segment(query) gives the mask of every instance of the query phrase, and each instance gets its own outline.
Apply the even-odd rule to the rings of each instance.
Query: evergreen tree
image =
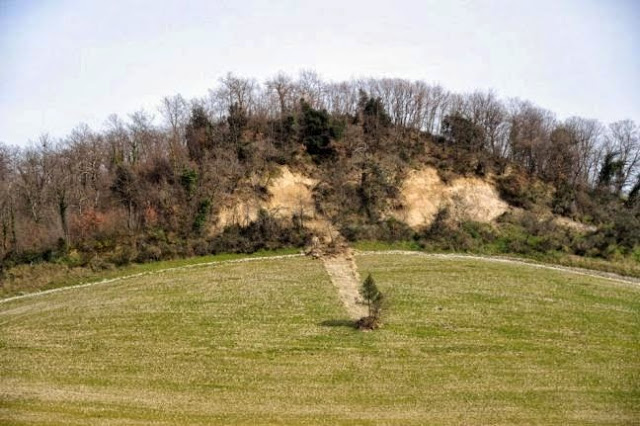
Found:
[[[379,318],[381,306],[383,298],[383,294],[379,290],[371,274],[369,274],[363,283],[360,290],[360,294],[363,298],[366,305],[368,309],[368,315],[369,317],[377,320]]]
[[[209,119],[206,112],[202,106],[197,105],[192,108],[190,120],[186,127],[185,134],[189,158],[194,161],[201,162],[205,155],[206,151],[213,147],[214,131],[214,127],[212,123]]]
[[[391,126],[392,122],[391,118],[385,109],[384,105],[380,97],[374,98],[368,96],[366,92],[360,91],[359,108],[362,113],[363,129],[366,135],[370,136],[375,139],[379,139],[385,135],[387,129]]]
[[[302,119],[301,120],[301,131],[302,141],[310,155],[313,157],[322,159],[331,156],[335,151],[329,146],[332,139],[340,139],[344,130],[344,123],[333,120],[326,110],[317,110],[313,108],[305,101],[301,100]]]

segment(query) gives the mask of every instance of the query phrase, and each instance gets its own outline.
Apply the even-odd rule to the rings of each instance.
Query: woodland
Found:
[[[632,119],[605,124],[593,119],[574,117],[559,119],[554,113],[524,99],[502,99],[493,91],[454,93],[436,84],[400,79],[365,79],[337,82],[322,80],[314,71],[304,71],[294,77],[281,73],[263,82],[228,74],[201,98],[186,100],[180,94],[163,98],[155,111],[141,110],[125,117],[110,115],[99,130],[81,124],[60,140],[44,135],[24,149],[0,144],[0,254],[2,274],[15,265],[48,262],[96,269],[197,255],[307,246],[317,232],[305,225],[313,215],[327,219],[347,241],[406,242],[419,249],[518,254],[561,253],[592,258],[640,260],[640,130]],[[427,227],[411,227],[389,213],[403,206],[401,189],[409,171],[433,166],[444,183],[461,176],[472,176],[491,183],[511,209],[491,223],[457,220],[443,207]],[[220,211],[247,196],[269,199],[268,182],[284,166],[317,181],[312,190],[315,209],[283,218],[263,209],[253,220],[221,223]],[[559,226],[557,217],[563,217],[576,226]]]

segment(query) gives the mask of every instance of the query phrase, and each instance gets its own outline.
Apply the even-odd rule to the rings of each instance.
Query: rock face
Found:
[[[286,167],[281,167],[279,176],[271,182],[268,187],[268,191],[271,196],[264,207],[277,216],[286,217],[290,217],[296,214],[301,214],[309,216],[314,216],[315,208],[312,193],[313,187],[317,184],[316,180],[297,173],[293,173]]]
[[[487,181],[477,178],[459,177],[448,183],[442,182],[435,168],[427,167],[409,173],[401,189],[402,208],[392,211],[390,215],[414,228],[418,228],[430,225],[441,208],[448,207],[452,218],[459,221],[470,220],[481,222],[490,222],[508,210],[508,204],[502,200],[494,186]],[[277,176],[267,184],[268,198],[263,200],[255,196],[243,198],[238,196],[226,207],[220,208],[216,225],[212,228],[212,233],[217,233],[229,225],[234,224],[246,225],[255,220],[260,209],[265,209],[276,217],[290,218],[294,215],[304,215],[306,226],[314,230],[326,242],[334,240],[337,232],[326,219],[316,214],[312,192],[317,180],[292,171],[286,166],[280,169]]]
[[[312,196],[312,190],[317,182],[313,179],[297,173],[293,173],[286,167],[282,167],[279,171],[278,176],[270,181],[267,187],[269,196],[267,200],[261,199],[255,196],[243,197],[239,196],[230,202],[231,205],[221,208],[217,215],[218,219],[212,233],[220,232],[226,226],[234,224],[246,225],[255,220],[260,209],[265,209],[278,218],[291,218],[294,214],[303,215],[313,220],[315,216],[315,209]]]
[[[467,220],[482,222],[490,222],[508,210],[508,204],[502,200],[494,186],[482,179],[461,177],[455,179],[448,185],[441,180],[435,168],[425,168],[410,172],[402,187],[401,192],[403,207],[393,212],[392,216],[406,223],[412,227],[417,228],[430,225],[441,208],[448,207],[453,218],[460,221]]]

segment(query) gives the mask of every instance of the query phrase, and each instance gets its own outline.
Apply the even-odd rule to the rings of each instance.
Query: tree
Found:
[[[376,98],[369,97],[365,91],[361,90],[360,93],[359,108],[362,115],[362,122],[364,133],[368,136],[377,141],[382,137],[385,136],[386,130],[392,125],[392,119],[386,111],[383,103],[380,97]]]
[[[162,103],[159,110],[165,121],[168,127],[169,132],[169,158],[174,168],[176,168],[182,152],[182,141],[184,140],[186,123],[188,119],[188,112],[187,103],[183,97],[179,94],[172,97],[167,97],[163,98]]]
[[[636,182],[629,193],[628,197],[625,203],[627,207],[632,208],[633,208],[639,205],[640,197],[640,175],[638,175],[636,179]]]
[[[368,329],[374,329],[379,327],[380,314],[384,297],[378,288],[373,278],[370,273],[363,283],[359,291],[368,309],[368,316],[361,318],[358,322],[359,328]]]
[[[46,202],[46,191],[50,180],[52,167],[50,163],[51,151],[51,142],[48,135],[41,136],[37,147],[28,149],[23,153],[21,161],[19,161],[17,166],[18,174],[18,190],[23,196],[27,208],[34,223],[40,223],[45,212]]]
[[[70,241],[69,225],[67,214],[69,207],[72,189],[73,167],[73,158],[71,158],[69,150],[60,149],[51,155],[53,162],[50,187],[53,199],[56,205],[56,209],[59,216],[62,233],[62,237],[67,245]]]
[[[229,108],[227,120],[229,131],[229,139],[231,144],[235,149],[237,155],[240,160],[245,160],[250,155],[250,151],[248,148],[248,143],[242,139],[242,134],[248,123],[248,118],[243,108],[237,103],[233,103]]]
[[[329,146],[332,139],[340,139],[343,129],[338,123],[333,122],[329,114],[326,110],[317,110],[313,108],[305,101],[301,100],[302,117],[301,130],[302,141],[310,155],[317,158],[324,158],[328,157],[333,153],[333,149]]]
[[[531,174],[537,174],[542,172],[548,155],[550,151],[550,135],[555,125],[556,120],[553,114],[549,111],[540,108],[527,101],[516,100],[511,101],[511,110],[509,122],[509,135],[508,135],[511,159],[523,167]]]
[[[624,120],[610,124],[606,140],[609,151],[614,151],[618,153],[618,157],[622,164],[618,181],[616,183],[616,192],[621,193],[623,189],[627,188],[633,177],[640,167],[640,131],[635,123],[630,120]]]
[[[621,176],[624,166],[624,162],[618,158],[618,152],[606,152],[599,174],[598,181],[598,187],[606,190],[610,192],[614,187],[613,191],[617,194],[619,194],[618,189],[621,185],[618,183],[622,180]]]
[[[139,187],[137,181],[135,173],[127,166],[123,165],[119,165],[116,170],[114,182],[111,187],[112,192],[118,197],[123,205],[127,208],[128,220],[128,228],[133,230],[135,225],[134,218],[138,204]]]
[[[290,107],[293,103],[291,94],[294,92],[294,87],[291,78],[283,73],[280,73],[266,82],[266,87],[270,92],[275,93],[280,109],[280,117],[281,119],[285,117],[289,111]]]
[[[195,161],[200,162],[204,159],[206,151],[213,147],[213,141],[214,127],[208,117],[206,112],[202,106],[198,105],[194,105],[191,112],[191,116],[185,132],[188,152],[190,159]]]
[[[456,144],[457,147],[476,153],[482,150],[484,143],[484,132],[482,128],[460,114],[456,112],[455,114],[449,115],[444,119],[442,128],[443,136],[448,140]]]
[[[466,115],[474,125],[478,126],[483,130],[485,148],[494,156],[504,155],[506,147],[506,137],[505,127],[506,109],[495,93],[491,91],[485,92],[477,91],[467,96],[465,100],[465,105]]]
[[[15,219],[16,200],[14,186],[15,182],[14,169],[16,159],[18,155],[17,150],[4,145],[0,144],[0,224],[2,231],[0,247],[0,255],[4,256],[9,250],[16,250],[17,238],[16,234]]]

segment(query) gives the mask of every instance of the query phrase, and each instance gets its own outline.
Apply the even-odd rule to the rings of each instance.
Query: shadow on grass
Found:
[[[319,323],[319,325],[326,327],[342,327],[353,328],[353,329],[357,328],[356,322],[352,320],[343,319],[340,319],[336,320],[326,320]]]

